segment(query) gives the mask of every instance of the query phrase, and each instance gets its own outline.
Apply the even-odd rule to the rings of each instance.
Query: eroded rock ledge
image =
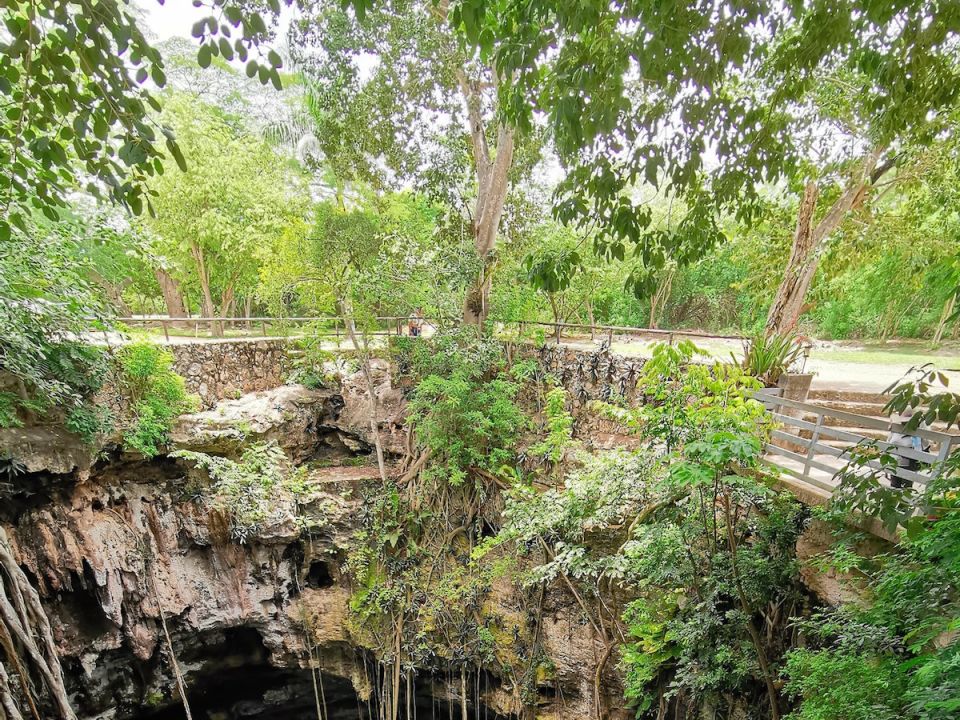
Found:
[[[246,545],[231,539],[227,518],[205,506],[184,462],[166,456],[144,461],[107,448],[105,457],[75,455],[63,462],[64,449],[51,442],[38,442],[26,474],[19,477],[0,515],[19,563],[42,596],[62,655],[67,685],[80,718],[107,720],[182,718],[173,666],[175,659],[186,681],[194,718],[316,718],[315,697],[322,693],[327,717],[361,717],[376,708],[375,659],[351,634],[348,601],[351,593],[340,570],[357,525],[362,484],[380,477],[371,456],[362,386],[349,377],[341,389],[317,390],[288,385],[222,402],[212,409],[182,417],[173,434],[173,447],[233,456],[250,442],[276,441],[297,464],[308,463],[309,502],[299,512],[259,529]],[[559,591],[546,596],[540,637],[556,669],[541,685],[538,717],[587,717],[593,704],[593,671],[604,649],[570,599]],[[489,718],[517,716],[516,691],[493,668],[480,668],[469,681],[471,715],[479,706]],[[385,362],[375,369],[381,432],[393,457],[405,447],[402,394],[393,389]],[[419,675],[412,700],[426,713],[460,702],[459,676]],[[521,633],[527,623],[518,589],[503,581],[494,588],[487,602],[503,632]],[[613,676],[608,684],[611,698],[620,697],[619,684]]]

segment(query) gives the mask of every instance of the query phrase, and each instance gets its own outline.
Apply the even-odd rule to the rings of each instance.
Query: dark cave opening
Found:
[[[184,669],[191,715],[195,720],[373,720],[381,716],[377,692],[367,700],[361,699],[350,680],[330,673],[298,668],[279,668],[270,664],[268,651],[256,629],[240,627],[183,641],[185,645],[178,649],[178,661]],[[401,683],[399,709],[400,720],[427,718],[439,720],[462,716],[459,698],[447,699],[444,687],[459,689],[459,675],[448,677],[424,675],[410,682],[411,695],[408,714],[407,683]],[[126,706],[116,717],[120,720],[183,720],[184,709],[177,695],[145,691],[139,704]],[[498,685],[488,674],[473,674],[468,679],[468,717],[484,720],[513,720],[495,712],[479,701],[479,693]],[[371,660],[363,664],[373,674],[378,666]]]
[[[331,574],[329,564],[320,560],[313,560],[310,564],[305,583],[307,587],[318,589],[332,587],[334,584],[334,580]]]

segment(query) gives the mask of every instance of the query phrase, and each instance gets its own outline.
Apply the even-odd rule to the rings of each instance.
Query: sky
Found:
[[[199,8],[194,7],[191,0],[167,0],[161,5],[159,0],[134,0],[136,6],[140,8],[144,15],[146,22],[141,26],[148,30],[157,41],[163,41],[176,36],[190,38],[192,25],[201,18],[209,14],[209,10],[203,7]]]

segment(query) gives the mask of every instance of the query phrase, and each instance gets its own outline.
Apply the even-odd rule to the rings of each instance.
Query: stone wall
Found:
[[[246,393],[270,389],[283,384],[290,367],[288,352],[289,342],[282,340],[236,339],[168,346],[175,359],[175,370],[185,378],[188,391],[198,394],[204,407],[211,408],[218,400],[236,398]]]

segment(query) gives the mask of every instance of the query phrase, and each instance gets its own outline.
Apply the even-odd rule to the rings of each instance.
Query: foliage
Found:
[[[476,328],[464,326],[442,331],[430,338],[396,338],[394,344],[394,359],[401,374],[408,375],[417,383],[429,375],[449,376],[460,374],[479,378],[488,372],[503,369],[505,362],[504,350],[501,342],[478,332]]]
[[[570,287],[572,279],[581,266],[581,257],[574,244],[563,242],[550,244],[546,242],[535,249],[524,261],[528,279],[532,286],[546,293],[551,296]]]
[[[892,653],[877,655],[851,648],[818,651],[801,649],[790,652],[784,672],[790,679],[784,690],[803,699],[800,708],[788,716],[796,720],[829,720],[839,718],[854,720],[892,720],[903,717],[895,708],[906,689],[903,674],[897,671],[898,662]]]
[[[869,699],[870,717],[911,718],[938,720],[955,717],[960,707],[960,645],[956,633],[960,611],[960,596],[956,581],[960,567],[960,454],[956,451],[939,467],[936,479],[923,488],[891,488],[884,482],[883,471],[896,468],[896,460],[887,461],[882,450],[861,449],[840,477],[841,489],[831,506],[831,516],[839,521],[855,510],[878,518],[892,530],[902,523],[898,544],[889,551],[860,561],[869,592],[866,604],[848,603],[802,627],[817,641],[812,648],[792,651],[786,668],[787,688],[802,701],[794,717],[803,720],[837,720],[868,715],[857,704]],[[915,378],[896,387],[889,409],[899,412],[911,407],[922,408],[907,422],[908,428],[934,418],[956,423],[960,401],[955,394],[936,384],[937,374],[921,370]],[[845,670],[844,677],[838,680],[836,670]]]
[[[705,702],[732,710],[731,697],[751,698],[743,702],[767,707],[780,701],[775,686],[779,662],[790,637],[782,608],[799,602],[794,545],[803,524],[797,501],[771,489],[758,469],[759,452],[768,427],[763,408],[749,395],[757,382],[734,367],[689,365],[696,348],[688,343],[675,347],[660,345],[639,386],[651,402],[636,409],[602,407],[623,419],[625,412],[650,444],[640,451],[587,458],[585,467],[566,476],[565,487],[540,492],[520,484],[508,493],[504,528],[481,552],[512,543],[519,553],[544,553],[525,576],[531,585],[560,578],[575,584],[582,596],[581,608],[596,628],[618,627],[629,639],[621,648],[621,665],[626,674],[627,694],[640,715],[656,713],[661,699],[687,711]]]
[[[183,95],[172,94],[165,97],[164,117],[178,130],[179,141],[191,168],[185,172],[170,172],[149,181],[154,194],[155,217],[144,218],[146,229],[151,233],[153,253],[168,260],[171,274],[199,301],[205,318],[229,314],[237,300],[253,295],[258,278],[259,256],[267,257],[290,223],[295,222],[305,209],[303,189],[295,174],[289,172],[281,158],[263,141],[239,128],[237,122],[216,109]]]
[[[660,342],[654,346],[651,359],[644,365],[637,387],[645,402],[636,407],[624,408],[609,404],[599,404],[598,409],[607,416],[624,424],[628,428],[662,445],[670,453],[688,441],[698,439],[710,427],[748,434],[762,433],[768,421],[761,405],[752,399],[752,392],[760,388],[759,382],[735,365],[715,363],[712,367],[694,362],[695,357],[705,355],[704,351],[688,340],[681,340],[675,346]]]
[[[148,342],[136,342],[121,347],[115,354],[117,365],[118,383],[129,405],[131,416],[125,423],[123,438],[125,447],[149,457],[157,455],[167,440],[173,423],[177,416],[196,407],[196,400],[187,394],[183,378],[173,370],[173,357],[170,352]]]
[[[622,258],[631,242],[647,267],[662,267],[670,256],[682,265],[721,240],[717,219],[725,211],[744,219],[757,216],[760,187],[782,177],[802,176],[812,151],[830,152],[828,136],[843,138],[835,146],[885,145],[932,138],[957,100],[956,11],[933,3],[805,3],[784,7],[768,1],[735,7],[718,1],[679,7],[652,2],[589,5],[517,0],[503,4],[455,5],[452,14],[469,40],[490,55],[503,81],[500,91],[502,105],[520,127],[530,127],[540,111],[548,118],[559,154],[568,167],[554,210],[559,219],[583,226],[598,223],[605,236],[600,244],[607,254]],[[684,202],[686,211],[671,234],[651,227],[652,211],[630,191],[642,182]],[[924,30],[931,22],[942,30],[933,34]]]
[[[182,165],[182,161],[171,130],[151,120],[149,111],[160,107],[146,83],[149,78],[157,86],[164,86],[165,75],[160,54],[151,47],[137,26],[126,2],[112,0],[92,6],[59,0],[41,3],[16,0],[4,4],[3,19],[5,29],[0,64],[0,103],[5,109],[0,120],[0,163],[6,169],[0,179],[0,242],[9,240],[13,228],[26,233],[34,210],[54,221],[66,203],[66,195],[83,182],[92,194],[117,201],[139,214],[146,198],[144,180],[162,171],[160,140]]]
[[[40,221],[33,225],[29,239],[15,230],[15,237],[0,245],[0,344],[0,369],[5,375],[0,384],[5,400],[0,426],[20,424],[22,412],[43,414],[59,406],[69,411],[84,404],[101,386],[107,369],[105,350],[77,339],[94,325],[101,310],[99,295],[86,278],[87,264],[78,264],[78,246],[72,234],[64,231],[62,223],[51,224]]]
[[[180,458],[193,462],[195,466],[206,471],[213,483],[208,492],[207,500],[212,508],[228,516],[232,536],[241,543],[247,543],[263,528],[288,516],[293,502],[307,490],[304,482],[305,468],[289,469],[289,461],[284,452],[274,441],[246,446],[238,461],[199,452],[180,450],[171,453],[171,457]]]
[[[553,466],[557,466],[563,459],[566,452],[572,445],[574,419],[566,409],[567,399],[567,393],[562,387],[556,386],[547,393],[545,411],[547,422],[547,436],[541,441],[529,447],[527,453],[533,456],[543,458]]]
[[[114,416],[108,409],[80,406],[72,409],[67,413],[64,423],[65,428],[72,433],[76,434],[85,442],[92,445],[98,437],[110,433],[114,427]]]
[[[741,364],[744,370],[750,375],[759,379],[767,386],[775,386],[780,376],[790,370],[805,355],[805,349],[795,335],[779,335],[760,332],[754,335],[749,342],[744,342],[744,357]]]
[[[686,697],[688,702],[717,701],[727,693],[750,694],[750,684],[767,685],[767,703],[777,704],[772,665],[785,646],[785,627],[764,609],[798,602],[794,545],[801,529],[799,505],[786,495],[775,493],[749,476],[759,457],[760,444],[753,436],[717,431],[686,446],[684,459],[670,468],[666,486],[686,499],[660,514],[658,521],[639,525],[624,550],[627,560],[627,575],[641,588],[639,597],[628,605],[625,618],[636,643],[625,657],[627,692],[643,711],[655,704],[656,694],[650,691],[650,681],[666,671],[671,675],[668,693]],[[649,649],[661,661],[654,667],[652,658],[644,656]]]
[[[408,420],[412,423],[419,447],[430,452],[435,462],[435,471],[442,474],[455,486],[463,483],[473,468],[497,474],[502,465],[511,464],[515,458],[515,442],[526,424],[526,417],[515,402],[520,387],[496,368],[472,370],[457,369],[442,375],[428,374],[417,386],[408,403]]]
[[[526,183],[541,155],[542,132],[516,133],[499,107],[497,72],[487,54],[476,52],[461,36],[447,4],[404,0],[353,3],[354,12],[336,0],[313,0],[304,4],[303,16],[291,26],[290,44],[294,61],[307,79],[310,115],[316,125],[314,135],[334,175],[335,192],[342,207],[345,188],[355,183],[394,187],[406,182],[432,202],[445,206],[448,228],[460,241],[469,236],[471,244],[459,243],[461,259],[474,270],[468,301],[462,304],[466,319],[485,317],[494,259],[490,256],[501,234],[510,237],[529,223]],[[362,72],[356,58],[367,58]]]
[[[457,291],[464,283],[462,269],[444,237],[437,237],[437,208],[420,197],[405,192],[378,196],[371,193],[362,196],[346,208],[333,201],[323,201],[314,206],[310,223],[294,223],[286,229],[272,254],[261,258],[259,293],[279,315],[328,313],[343,315],[344,306],[352,310],[352,315],[360,330],[373,329],[372,318],[377,315],[406,315],[420,307],[426,317],[450,314],[458,304]]]
[[[308,328],[296,342],[297,352],[292,361],[293,367],[287,381],[302,384],[308,387],[316,389],[328,387],[331,381],[330,374],[325,366],[336,358],[335,354],[322,346],[327,335],[311,332]]]

